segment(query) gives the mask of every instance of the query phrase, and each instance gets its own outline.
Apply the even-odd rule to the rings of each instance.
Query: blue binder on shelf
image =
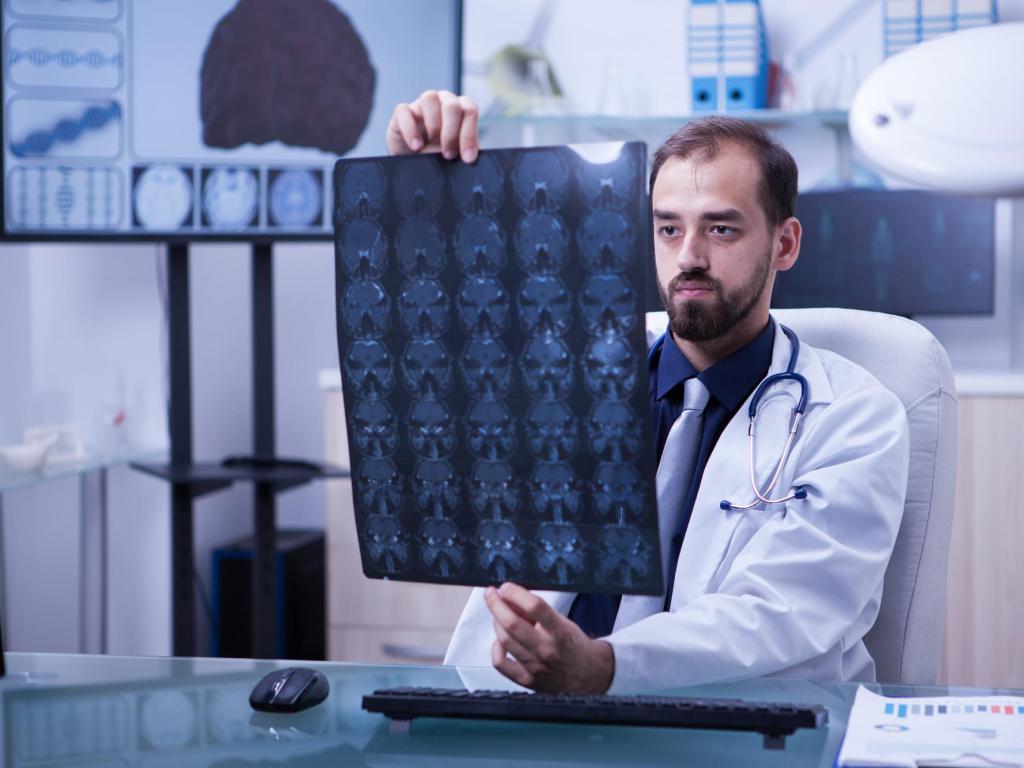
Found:
[[[757,109],[766,107],[769,65],[764,21],[759,0],[691,0],[689,26],[689,66],[691,81],[693,111],[724,111]]]
[[[883,44],[886,58],[919,43],[959,30],[998,23],[997,0],[883,0]]]

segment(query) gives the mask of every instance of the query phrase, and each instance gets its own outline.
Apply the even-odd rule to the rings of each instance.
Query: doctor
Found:
[[[650,401],[658,459],[659,525],[668,592],[660,598],[531,592],[513,584],[474,590],[454,632],[444,663],[462,666],[492,665],[512,681],[536,690],[620,693],[772,675],[823,680],[874,680],[874,664],[861,639],[877,618],[885,570],[901,523],[909,460],[905,411],[898,399],[867,372],[838,355],[800,343],[771,318],[769,308],[775,273],[791,269],[800,254],[801,224],[794,217],[798,172],[792,156],[756,125],[726,117],[711,117],[685,124],[656,151],[651,175],[654,257],[669,328],[650,349]],[[477,108],[467,97],[429,90],[414,102],[396,107],[386,135],[391,153],[441,151],[446,158],[473,162],[477,154]],[[753,458],[748,447],[748,408],[758,386],[767,376],[788,371],[799,374],[774,383],[758,397]],[[806,408],[791,451],[783,449],[802,393],[799,376],[806,380]],[[759,494],[772,502],[757,500],[751,481],[752,462]]]

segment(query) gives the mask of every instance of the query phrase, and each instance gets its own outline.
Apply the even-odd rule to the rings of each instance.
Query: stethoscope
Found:
[[[750,400],[748,412],[750,422],[748,427],[750,479],[752,489],[756,499],[747,505],[737,505],[727,500],[720,501],[720,509],[728,511],[738,511],[749,510],[760,504],[778,504],[797,499],[801,500],[807,498],[807,490],[802,487],[795,489],[792,494],[779,498],[770,498],[770,495],[780,480],[783,468],[790,455],[807,404],[809,388],[805,377],[794,371],[799,354],[800,342],[794,331],[780,324],[782,330],[790,340],[792,348],[786,371],[766,377],[756,389]],[[759,490],[755,475],[754,444],[757,409],[766,393],[772,386],[788,380],[796,381],[800,388],[801,395],[792,412],[788,436],[780,458],[770,481],[764,490]],[[651,349],[651,355],[658,351],[661,345],[657,344]],[[660,340],[663,345],[666,336]]]

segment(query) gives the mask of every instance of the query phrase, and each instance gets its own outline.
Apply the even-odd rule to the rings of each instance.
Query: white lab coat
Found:
[[[610,693],[684,686],[762,676],[779,676],[823,680],[874,680],[874,663],[861,640],[877,618],[885,571],[902,518],[909,461],[908,432],[905,410],[898,398],[861,367],[833,353],[802,344],[795,369],[809,382],[809,401],[801,429],[773,497],[787,495],[794,486],[805,486],[808,498],[744,511],[722,511],[721,499],[744,505],[750,502],[747,402],[727,425],[707,463],[678,559],[670,608],[623,627],[617,622],[607,640],[614,648],[615,670]],[[756,454],[758,482],[765,483],[780,456],[799,388],[790,381],[773,386],[758,407]],[[444,663],[462,666],[490,666],[494,628],[480,588],[474,590],[457,624]],[[792,350],[789,339],[777,327],[770,373],[784,372]],[[569,593],[537,592],[562,614],[567,614],[576,595]],[[662,523],[662,538],[672,534]]]

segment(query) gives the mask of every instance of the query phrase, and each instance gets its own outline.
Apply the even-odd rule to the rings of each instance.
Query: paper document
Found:
[[[929,766],[1024,766],[1024,698],[1007,696],[969,697],[901,698],[880,696],[861,686],[857,692],[837,764],[843,768],[866,766],[908,766],[914,768]]]

